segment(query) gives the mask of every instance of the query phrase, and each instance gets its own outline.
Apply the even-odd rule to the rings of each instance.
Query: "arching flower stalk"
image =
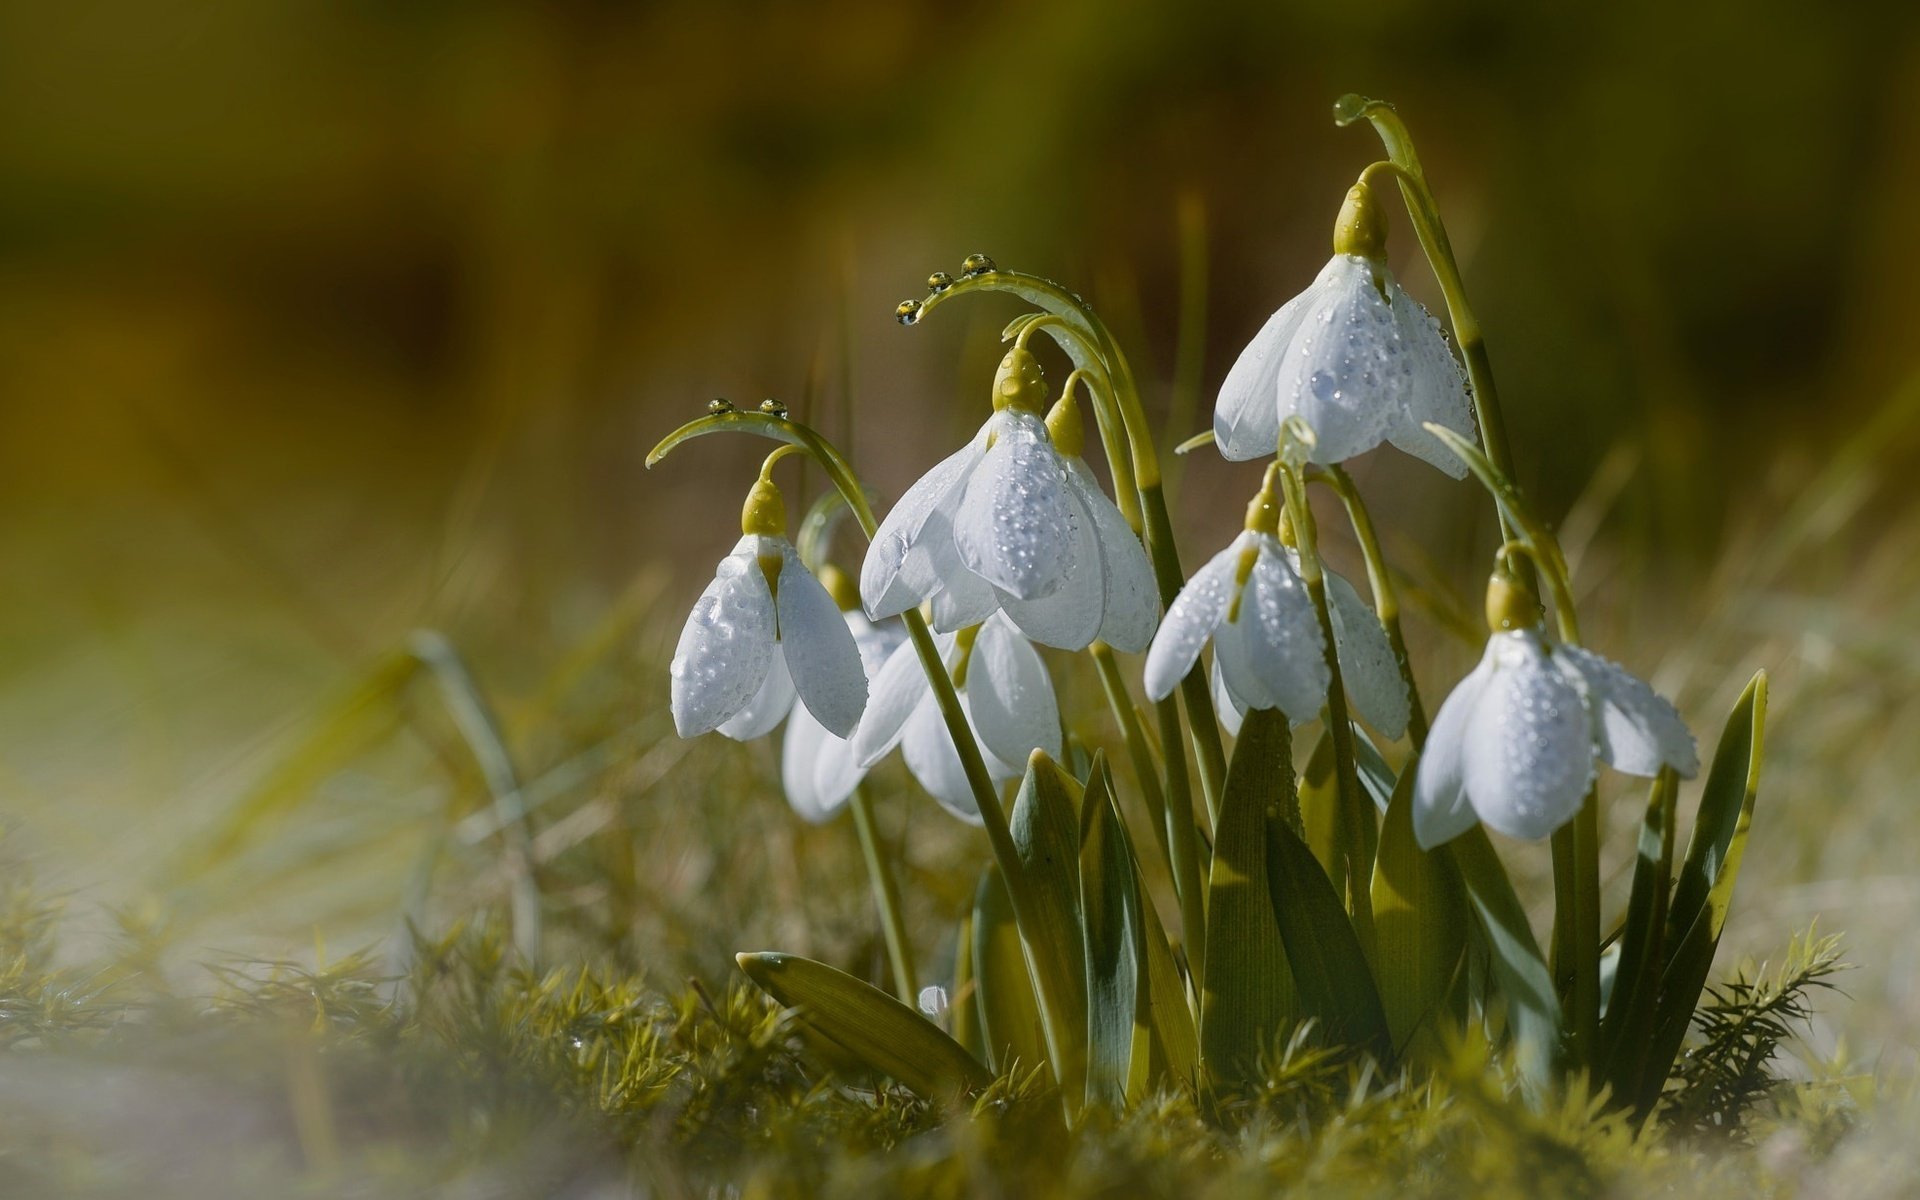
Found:
[[[1350,189],[1335,227],[1334,256],[1309,287],[1278,310],[1245,348],[1221,386],[1214,418],[1215,441],[1224,457],[1242,462],[1272,455],[1284,420],[1297,415],[1317,437],[1312,461],[1331,465],[1357,456],[1386,441],[1460,479],[1466,468],[1423,425],[1431,421],[1471,438],[1475,430],[1466,377],[1433,316],[1396,283],[1384,260],[1385,219],[1365,181]]]
[[[995,413],[969,444],[936,466],[910,488],[881,523],[863,566],[860,591],[869,615],[878,619],[930,602],[934,630],[949,633],[981,622],[1000,610],[1030,639],[1059,648],[1081,650],[1097,638],[1126,651],[1145,649],[1158,614],[1152,572],[1141,544],[1080,457],[1083,436],[1070,391],[1046,418],[1046,387],[1037,361],[1024,346],[1015,346],[1002,361],[994,386]]]

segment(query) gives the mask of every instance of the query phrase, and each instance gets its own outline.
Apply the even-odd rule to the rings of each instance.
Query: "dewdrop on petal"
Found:
[[[685,624],[671,666],[671,707],[677,731],[684,738],[715,730],[743,741],[769,733],[792,707],[795,694],[826,730],[842,737],[852,733],[866,705],[867,682],[854,639],[831,596],[803,563],[785,534],[785,506],[778,489],[764,476],[754,484],[743,510],[741,537],[693,608]]]
[[[1475,429],[1465,376],[1433,317],[1401,289],[1384,262],[1385,219],[1369,187],[1361,182],[1350,189],[1336,225],[1333,258],[1310,285],[1273,315],[1246,347],[1224,381],[1216,405],[1213,433],[1222,454],[1231,461],[1253,460],[1273,455],[1283,420],[1299,416],[1317,435],[1312,461],[1328,465],[1350,459],[1386,441],[1460,479],[1466,468],[1422,425],[1430,420],[1471,438]]]
[[[1615,663],[1578,647],[1552,643],[1542,625],[1538,601],[1529,587],[1502,567],[1495,572],[1488,591],[1489,640],[1480,664],[1449,695],[1437,713],[1416,772],[1413,820],[1418,843],[1429,849],[1465,832],[1478,821],[1511,837],[1536,841],[1550,835],[1578,813],[1601,760],[1628,774],[1649,776],[1668,766],[1685,778],[1698,773],[1695,742],[1671,704]]]

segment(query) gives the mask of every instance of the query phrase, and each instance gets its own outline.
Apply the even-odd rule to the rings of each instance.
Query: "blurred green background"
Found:
[[[1598,645],[1674,693],[1705,742],[1753,667],[1777,670],[1776,766],[1734,929],[1742,947],[1774,948],[1816,912],[1854,938],[1859,1002],[1833,1017],[1878,1049],[1920,1029],[1920,962],[1902,935],[1920,894],[1912,859],[1920,538],[1912,478],[1920,176],[1920,9],[1783,3],[1136,5],[289,3],[0,5],[0,816],[7,864],[65,892],[80,931],[160,923],[183,960],[375,937],[426,887],[447,909],[500,894],[483,831],[442,847],[438,830],[482,803],[470,765],[428,690],[365,689],[413,628],[443,629],[466,654],[543,797],[542,846],[559,920],[664,970],[723,970],[727,951],[764,940],[854,954],[872,932],[846,829],[801,830],[763,785],[772,750],[675,743],[663,722],[666,655],[685,609],[730,541],[757,446],[705,443],[646,475],[646,447],[714,396],[780,396],[843,436],[884,494],[895,494],[980,419],[1003,310],[987,302],[902,330],[892,306],[972,250],[1084,289],[1126,338],[1157,415],[1171,403],[1186,241],[1203,249],[1206,344],[1193,431],[1243,341],[1323,263],[1338,199],[1378,145],[1329,121],[1332,99],[1353,90],[1396,100],[1417,136],[1486,331],[1529,487],[1575,541]],[[1470,598],[1491,530],[1476,496],[1384,453],[1357,465],[1401,559],[1446,609]],[[980,849],[915,795],[888,816],[907,833],[924,930],[959,904]],[[1198,454],[1174,496],[1190,562],[1234,524],[1253,475]],[[1435,620],[1415,623],[1431,702],[1472,654]],[[1394,263],[1417,295],[1435,294],[1402,221]]]

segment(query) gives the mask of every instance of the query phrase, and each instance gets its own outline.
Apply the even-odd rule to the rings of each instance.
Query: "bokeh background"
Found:
[[[852,446],[875,486],[892,496],[981,419],[999,327],[1016,309],[984,300],[903,330],[892,306],[974,250],[1083,289],[1123,336],[1169,442],[1205,426],[1213,391],[1247,336],[1321,265],[1341,193],[1378,144],[1329,120],[1332,99],[1353,90],[1396,100],[1418,138],[1488,337],[1528,488],[1568,533],[1597,644],[1674,694],[1705,742],[1753,668],[1776,672],[1772,766],[1727,953],[1773,950],[1814,917],[1849,934],[1860,969],[1822,1023],[1823,1054],[1848,1037],[1866,1064],[1905,1054],[1920,1023],[1914,778],[1920,777],[1920,496],[1914,488],[1920,313],[1920,23],[1911,5],[1703,4],[1004,4],[125,4],[0,4],[0,870],[65,896],[75,955],[134,936],[181,965],[252,955],[310,957],[499,899],[506,885],[480,779],[430,680],[394,664],[417,628],[444,632],[495,709],[536,808],[536,848],[554,927],[672,979],[762,942],[857,962],[874,940],[849,828],[803,829],[766,785],[774,751],[672,739],[663,664],[685,610],[734,536],[738,500],[762,446],[704,443],[644,472],[650,442],[716,397],[780,397]],[[1471,608],[1492,530],[1478,496],[1385,453],[1356,465],[1423,600],[1412,629],[1431,703],[1472,657],[1452,619]],[[983,847],[889,773],[888,835],[904,841],[925,954],[968,894]],[[1173,496],[1190,562],[1233,527],[1254,474],[1202,453],[1185,462]],[[1393,259],[1416,294],[1434,295],[1403,222]],[[1063,689],[1092,699],[1063,661]]]

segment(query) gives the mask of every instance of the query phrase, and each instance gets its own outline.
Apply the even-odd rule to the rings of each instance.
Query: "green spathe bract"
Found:
[[[904,618],[979,810],[991,858],[960,929],[948,1035],[930,1020],[856,979],[789,955],[742,956],[742,966],[820,1041],[938,1102],[989,1088],[995,1074],[1057,1089],[1057,1111],[1076,1124],[1137,1107],[1152,1094],[1182,1090],[1214,1112],[1261,1095],[1306,1056],[1363,1057],[1381,1069],[1459,1078],[1466,1061],[1483,1088],[1511,1084],[1544,1112],[1609,1087],[1597,1109],[1639,1117],[1657,1105],[1711,972],[1758,795],[1766,695],[1761,674],[1734,710],[1703,788],[1692,842],[1676,864],[1674,834],[1693,747],[1666,754],[1646,804],[1609,992],[1602,994],[1601,787],[1553,834],[1554,916],[1546,953],[1495,841],[1477,824],[1429,850],[1415,838],[1414,810],[1439,792],[1415,787],[1423,757],[1444,777],[1448,742],[1427,747],[1427,713],[1410,666],[1392,569],[1360,491],[1340,464],[1311,461],[1330,444],[1294,414],[1280,419],[1268,481],[1321,631],[1330,686],[1296,778],[1296,731],[1275,708],[1247,712],[1230,757],[1215,717],[1205,661],[1191,642],[1167,661],[1195,664],[1145,720],[1121,660],[1097,642],[1086,650],[1134,779],[1116,778],[1083,713],[1065,712],[1065,765],[1035,750],[1011,803],[996,788],[921,612]],[[1418,454],[1453,456],[1484,489],[1503,540],[1495,560],[1497,628],[1529,627],[1545,600],[1562,648],[1580,645],[1569,561],[1519,485],[1481,328],[1470,309],[1435,198],[1404,125],[1388,105],[1348,96],[1335,109],[1340,124],[1367,119],[1389,156],[1364,168],[1349,195],[1338,244],[1370,259],[1382,252],[1384,184],[1394,181],[1442,293],[1459,354],[1409,366],[1441,371],[1457,404],[1468,380],[1480,438],[1430,423]],[[1022,411],[1053,408],[1068,453],[1078,452],[1078,396],[1088,399],[1115,486],[1114,506],[1149,555],[1163,608],[1185,589],[1156,444],[1134,376],[1113,335],[1080,297],[1059,285],[973,255],[957,278],[937,273],[926,296],[899,306],[901,324],[919,325],[956,298],[998,292],[1035,306],[1004,329]],[[1333,489],[1365,560],[1373,604],[1409,699],[1406,745],[1380,740],[1351,714],[1338,662],[1309,484]],[[834,446],[775,407],[754,414],[719,410],[669,435],[648,462],[705,433],[745,432],[782,441],[817,460],[870,539],[877,526],[855,469]],[[924,486],[888,522],[904,539],[875,550],[887,571],[966,570],[937,540],[952,535],[944,494]],[[911,960],[866,811],[862,827],[898,980],[912,979]],[[918,580],[933,609],[992,602],[979,582],[958,574]],[[1075,368],[1056,401],[1028,344],[1038,334],[1057,344]],[[1018,433],[1042,446],[1050,435],[1031,422]],[[1598,722],[1605,697],[1578,694]],[[1031,513],[1001,512],[1016,533]],[[1385,291],[1365,303],[1401,303]]]

